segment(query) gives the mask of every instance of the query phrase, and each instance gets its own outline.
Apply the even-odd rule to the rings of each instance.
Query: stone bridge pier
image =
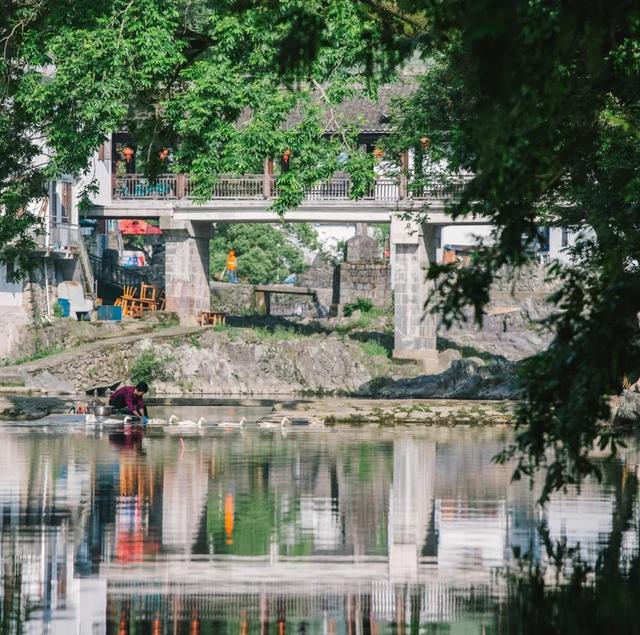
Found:
[[[437,243],[437,225],[411,223],[394,216],[391,223],[391,233],[392,287],[394,295],[394,358],[415,360],[422,364],[427,373],[438,371],[438,353],[436,347],[436,337],[437,325],[436,316],[429,313],[425,308],[429,295],[434,287],[434,282],[425,280],[429,262],[435,262]]]
[[[178,221],[161,216],[160,223],[165,239],[165,280],[166,310],[176,312],[183,323],[195,322],[198,312],[210,309],[209,260],[209,246],[212,230],[212,222]]]
[[[391,226],[391,242],[392,284],[394,295],[395,330],[393,357],[419,361],[427,372],[435,372],[438,368],[438,353],[436,349],[436,317],[425,310],[426,303],[434,284],[425,280],[429,262],[435,262],[437,225],[409,223],[393,215]],[[212,221],[177,220],[167,217],[161,217],[160,224],[165,237],[166,253],[165,276],[166,309],[177,313],[183,323],[194,322],[199,312],[210,309],[209,258],[209,243],[212,231]]]

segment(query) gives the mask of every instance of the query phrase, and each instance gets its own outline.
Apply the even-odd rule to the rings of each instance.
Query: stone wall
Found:
[[[254,291],[254,286],[246,284],[232,284],[216,282],[210,282],[211,300],[211,310],[229,313],[231,315],[247,315],[255,312]]]
[[[346,261],[351,263],[370,262],[374,262],[380,260],[381,250],[377,240],[363,233],[354,236],[346,241]]]
[[[115,386],[128,379],[131,367],[135,360],[148,345],[148,340],[141,340],[132,344],[122,345],[116,345],[100,350],[92,350],[90,355],[75,355],[72,359],[66,358],[62,359],[59,364],[52,363],[44,370],[34,373],[27,382],[26,386],[54,387],[58,390],[81,393]]]
[[[347,262],[339,264],[336,278],[338,289],[334,296],[340,305],[354,302],[359,298],[367,298],[373,301],[374,306],[381,307],[391,307],[393,303],[391,287],[391,274],[390,265],[385,262]]]
[[[528,299],[543,299],[557,289],[557,284],[546,280],[547,266],[540,262],[518,270],[507,268],[500,271],[491,287],[491,301],[495,303],[502,302],[522,301]]]

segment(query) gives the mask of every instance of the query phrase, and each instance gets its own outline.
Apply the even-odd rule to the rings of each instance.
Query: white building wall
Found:
[[[21,307],[23,302],[23,281],[11,282],[7,279],[7,264],[0,264],[0,307]]]

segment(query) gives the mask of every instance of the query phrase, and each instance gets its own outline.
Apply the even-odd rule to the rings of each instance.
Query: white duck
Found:
[[[147,421],[147,426],[162,426],[167,425],[168,421],[160,418],[149,418]]]
[[[243,416],[239,422],[227,421],[223,421],[216,423],[217,427],[230,428],[241,428],[243,427],[245,422],[246,422],[246,418],[244,417]]]
[[[201,429],[206,421],[204,417],[200,417],[197,422],[195,421],[185,419],[183,420],[179,419],[175,414],[170,417],[168,422],[170,426],[180,429]]]
[[[264,419],[257,422],[258,427],[263,428],[271,429],[276,428],[283,428],[290,423],[287,417],[283,417],[280,422],[270,419]]]

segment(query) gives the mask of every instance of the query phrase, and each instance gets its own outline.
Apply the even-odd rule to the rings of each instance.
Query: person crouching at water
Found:
[[[109,403],[118,414],[125,414],[139,417],[144,425],[146,426],[148,419],[148,412],[143,400],[143,395],[148,392],[149,388],[147,383],[143,381],[134,386],[124,386],[120,388],[111,395],[109,399]]]

